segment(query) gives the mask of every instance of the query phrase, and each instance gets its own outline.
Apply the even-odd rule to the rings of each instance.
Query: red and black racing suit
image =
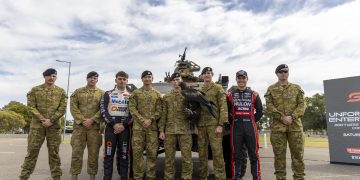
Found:
[[[263,114],[263,109],[261,100],[257,92],[252,91],[249,87],[242,91],[237,88],[228,93],[227,98],[228,100],[229,114],[232,118],[230,136],[231,140],[232,158],[232,179],[240,179],[242,156],[241,150],[244,143],[248,150],[248,152],[251,164],[251,172],[254,180],[258,180],[261,179],[260,166],[260,161],[258,153],[258,135],[256,122],[259,121]]]
[[[131,119],[131,115],[129,114],[128,105],[130,93],[126,90],[122,91],[115,88],[115,89],[105,92],[101,99],[100,104],[100,108],[101,114],[106,123],[105,134],[104,162],[104,173],[103,180],[109,180],[112,178],[113,170],[113,162],[114,156],[116,151],[117,170],[122,180],[127,180],[129,177],[129,150],[130,146],[129,143],[130,135],[129,122]],[[113,126],[118,123],[122,123],[125,129],[120,134],[115,134]]]

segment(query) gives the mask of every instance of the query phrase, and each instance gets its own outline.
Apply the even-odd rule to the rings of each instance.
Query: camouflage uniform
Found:
[[[208,87],[202,86],[200,89],[200,91],[204,92],[209,100],[215,103],[216,107],[216,112],[218,112],[218,119],[214,118],[208,111],[204,110],[200,111],[200,118],[198,124],[198,142],[200,167],[199,168],[199,176],[205,179],[208,174],[208,150],[209,142],[212,150],[215,179],[226,179],[225,166],[223,157],[222,140],[222,134],[216,134],[215,131],[216,127],[220,125],[221,127],[228,119],[228,113],[226,99],[226,95],[222,87],[212,82]]]
[[[133,170],[134,180],[142,179],[144,174],[142,161],[143,157],[143,151],[145,146],[146,148],[147,163],[146,167],[147,167],[146,173],[147,179],[156,179],[156,170],[155,168],[157,155],[158,145],[158,128],[157,121],[160,117],[162,112],[162,104],[161,97],[160,93],[153,88],[146,90],[142,87],[142,88],[136,90],[131,94],[129,102],[129,108],[130,112],[133,117],[132,142]],[[143,128],[143,118],[150,119],[152,122],[149,128]]]
[[[271,125],[271,141],[275,158],[275,174],[277,179],[286,179],[286,147],[288,141],[291,154],[292,162],[293,177],[295,180],[304,179],[305,174],[304,171],[305,167],[303,158],[304,150],[304,143],[303,128],[301,120],[305,110],[304,97],[304,92],[298,85],[290,83],[283,85],[276,83],[269,87],[265,95],[267,111],[271,116],[272,120]],[[285,125],[281,119],[285,116],[292,116],[293,122],[289,125]]]
[[[51,88],[47,88],[45,84],[34,87],[27,95],[27,104],[28,110],[32,116],[32,121],[30,127],[30,131],[28,136],[28,140],[27,155],[22,166],[20,178],[26,179],[33,173],[39,153],[41,147],[46,137],[49,156],[49,163],[52,177],[58,177],[62,175],[62,171],[60,167],[61,163],[59,155],[59,146],[61,142],[61,138],[60,123],[59,119],[63,116],[66,110],[67,101],[67,97],[65,91],[61,88],[55,85]],[[48,128],[43,127],[40,119],[45,119],[43,118],[54,120],[53,125]]]
[[[186,106],[185,97],[179,92],[172,90],[171,92],[163,97],[163,112],[160,123],[160,132],[165,132],[166,136],[165,137],[165,179],[174,179],[175,171],[175,156],[177,143],[179,143],[180,148],[182,157],[182,173],[181,177],[184,179],[192,179],[192,173],[193,167],[191,150],[192,144],[192,138],[190,128],[190,123],[185,116],[183,112]]]
[[[99,104],[103,92],[100,88],[91,89],[87,87],[83,87],[76,90],[71,96],[70,105],[70,109],[71,113],[74,118],[74,128],[71,139],[72,153],[72,159],[71,164],[70,173],[76,175],[81,173],[83,157],[84,150],[87,145],[88,152],[88,165],[87,170],[88,174],[92,175],[96,175],[98,170],[98,163],[99,149],[102,143],[102,137],[100,131],[100,125],[102,121],[100,117]],[[88,129],[82,125],[82,121],[87,118],[90,118],[94,121],[90,129]]]

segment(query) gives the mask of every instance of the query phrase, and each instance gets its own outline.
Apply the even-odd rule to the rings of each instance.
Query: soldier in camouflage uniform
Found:
[[[133,118],[132,139],[131,143],[132,145],[133,169],[133,175],[135,180],[139,180],[143,178],[144,173],[143,166],[143,156],[144,146],[146,149],[146,158],[147,164],[146,175],[148,180],[156,179],[156,162],[158,146],[158,121],[161,116],[162,110],[162,102],[160,93],[152,87],[153,76],[150,71],[144,71],[141,76],[143,84],[141,88],[136,90],[131,94],[129,102],[129,106],[130,112]]]
[[[212,81],[213,73],[212,68],[206,66],[202,71],[201,75],[204,81],[204,85],[199,90],[206,94],[206,97],[216,105],[217,118],[213,117],[209,112],[203,109],[200,113],[200,118],[198,124],[198,142],[200,167],[199,168],[199,175],[202,179],[206,179],[208,174],[208,150],[209,142],[211,147],[213,158],[214,171],[215,179],[221,180],[226,178],[225,165],[223,157],[222,138],[223,127],[224,123],[228,122],[228,112],[226,100],[226,95],[222,87],[222,86],[216,84]]]
[[[305,175],[304,171],[305,167],[303,158],[304,152],[304,143],[303,128],[301,120],[305,110],[304,97],[304,93],[300,86],[288,82],[289,70],[288,65],[282,64],[277,67],[275,72],[278,78],[278,82],[269,87],[265,95],[267,111],[271,116],[272,120],[271,125],[271,135],[270,139],[273,147],[275,162],[274,161],[275,169],[275,173],[277,180],[282,180],[286,179],[286,153],[287,143],[289,143],[292,161],[293,178],[296,180],[300,180],[304,179]]]
[[[192,146],[192,137],[190,129],[190,123],[183,112],[186,107],[186,103],[185,98],[181,93],[181,89],[177,84],[182,81],[180,74],[176,72],[172,74],[170,78],[173,88],[170,93],[165,95],[163,98],[163,112],[160,123],[160,139],[165,140],[165,180],[170,180],[174,179],[175,171],[175,156],[177,143],[179,143],[180,148],[182,157],[182,179],[187,180],[192,179],[192,172],[193,168],[191,148]]]
[[[65,90],[55,85],[55,82],[57,78],[57,70],[50,68],[43,72],[43,76],[45,80],[44,84],[32,88],[30,92],[27,95],[27,104],[28,110],[32,116],[32,120],[28,137],[27,155],[22,166],[22,169],[20,177],[21,180],[26,180],[33,173],[39,153],[41,147],[46,137],[47,143],[50,169],[51,171],[51,175],[54,180],[59,180],[62,173],[60,166],[61,162],[59,155],[59,146],[61,142],[60,119],[64,114],[66,110],[67,98]]]
[[[95,176],[98,170],[98,161],[99,149],[102,143],[100,130],[100,125],[102,122],[99,109],[99,104],[103,91],[96,87],[98,80],[98,73],[93,71],[87,74],[87,86],[74,90],[76,91],[71,95],[70,105],[70,109],[71,113],[74,118],[74,128],[71,139],[72,153],[72,158],[70,172],[72,175],[72,180],[77,180],[77,176],[81,173],[84,149],[87,145],[88,153],[88,164],[87,171],[90,176],[90,180],[95,180]]]

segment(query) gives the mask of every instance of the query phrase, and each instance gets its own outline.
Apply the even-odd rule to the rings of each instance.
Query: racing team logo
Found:
[[[346,149],[348,153],[355,154],[360,154],[360,148],[348,148]]]
[[[346,101],[350,103],[355,102],[360,102],[360,92],[353,92],[349,94],[348,97],[348,101]]]

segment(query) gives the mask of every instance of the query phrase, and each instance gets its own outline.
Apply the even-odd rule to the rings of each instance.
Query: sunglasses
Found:
[[[281,74],[284,73],[288,73],[288,71],[280,71],[277,73]]]

